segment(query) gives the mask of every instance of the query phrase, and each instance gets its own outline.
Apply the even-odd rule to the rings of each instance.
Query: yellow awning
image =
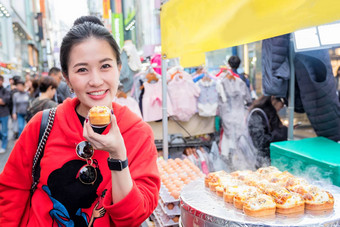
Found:
[[[187,59],[194,54],[203,53],[214,50],[248,43],[288,33],[304,28],[340,20],[340,0],[222,0],[171,0],[162,6],[161,13],[161,33],[162,53],[168,58],[182,57]],[[186,65],[193,65],[198,64],[186,61]]]
[[[201,53],[190,53],[185,55],[181,57],[179,57],[180,63],[181,66],[186,68],[189,67],[193,67],[200,66],[205,64],[205,53],[203,52],[199,52]]]

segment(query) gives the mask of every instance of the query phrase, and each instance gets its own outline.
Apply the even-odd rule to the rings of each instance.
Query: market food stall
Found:
[[[300,29],[332,22],[340,19],[339,13],[340,5],[331,0],[320,1],[322,0],[310,1],[306,0],[286,1],[282,2],[278,1],[254,0],[234,1],[218,1],[213,4],[209,1],[200,1],[188,0],[184,1],[178,0],[173,0],[163,4],[161,12],[161,26],[162,56],[164,60],[175,58],[179,58],[183,67],[187,67],[200,65],[205,52],[245,44],[296,31]],[[291,62],[290,98],[289,101],[289,133],[288,138],[293,139],[294,91],[294,68]],[[164,157],[167,158],[167,128],[166,101],[163,104],[163,143]],[[162,77],[165,78],[166,68],[166,61],[162,61],[163,66]],[[166,82],[163,78],[163,100],[165,100],[166,86]]]
[[[331,0],[318,0],[312,1],[308,0],[282,1],[251,0],[237,1],[212,1],[172,0],[163,5],[161,12],[162,54],[164,60],[174,58],[183,59],[182,66],[187,67],[196,65],[202,61],[202,53],[218,49],[245,44],[292,32],[300,29],[332,22],[340,20],[340,5]],[[330,182],[319,186],[331,191],[334,198],[334,208],[331,212],[327,212],[316,215],[306,212],[296,217],[289,217],[285,215],[276,215],[273,219],[254,218],[246,216],[243,212],[226,203],[204,186],[203,180],[198,180],[183,187],[180,197],[181,203],[181,222],[183,226],[288,226],[316,226],[320,225],[331,226],[340,226],[339,188]],[[163,117],[163,142],[164,158],[167,159],[167,118]],[[290,115],[293,116],[294,106],[294,96],[291,94],[289,104]],[[163,70],[163,92],[166,93],[165,70]],[[166,113],[166,103],[163,103],[163,113]],[[290,120],[290,132],[293,128],[293,122]],[[166,69],[166,60],[161,66]]]

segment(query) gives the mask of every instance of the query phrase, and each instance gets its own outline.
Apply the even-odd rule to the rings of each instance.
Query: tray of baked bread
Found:
[[[209,174],[203,179],[197,180],[185,186],[182,191],[180,196],[181,206],[181,217],[183,226],[201,225],[208,226],[227,226],[233,224],[237,226],[336,226],[340,226],[340,188],[326,182],[313,182],[298,176],[297,177],[286,171],[282,172],[275,167],[271,166],[261,168],[255,171],[246,170],[229,173],[222,171],[214,172]]]

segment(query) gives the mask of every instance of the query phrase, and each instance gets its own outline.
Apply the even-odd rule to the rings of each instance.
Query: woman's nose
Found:
[[[99,71],[95,70],[93,70],[91,76],[90,80],[89,81],[89,85],[98,87],[99,86],[103,84],[103,80],[101,76],[101,73]]]

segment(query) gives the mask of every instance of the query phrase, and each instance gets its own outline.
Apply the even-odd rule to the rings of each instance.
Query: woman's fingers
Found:
[[[85,121],[84,120],[83,134],[84,138],[86,138],[90,143],[93,140],[98,140],[99,138],[98,139],[99,134],[95,133],[87,117]]]

